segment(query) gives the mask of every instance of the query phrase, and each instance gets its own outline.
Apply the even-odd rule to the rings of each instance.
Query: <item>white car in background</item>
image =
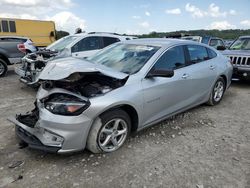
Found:
[[[134,39],[137,37],[129,36],[125,36],[114,33],[94,32],[89,33],[82,33],[71,35],[64,37],[48,46],[47,48],[38,51],[27,55],[22,59],[22,65],[15,68],[15,72],[20,76],[20,81],[30,86],[35,85],[39,74],[50,60],[55,59],[67,57],[84,58],[88,57],[95,54],[100,50],[109,45],[120,41],[124,41]]]

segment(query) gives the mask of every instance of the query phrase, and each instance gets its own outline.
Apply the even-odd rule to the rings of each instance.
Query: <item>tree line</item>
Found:
[[[184,30],[169,32],[154,32],[156,31],[150,32],[149,34],[135,35],[132,36],[136,36],[140,38],[161,38],[165,37],[181,35],[182,36],[189,35],[208,36],[212,36],[221,38],[226,39],[230,39],[232,40],[244,35],[250,35],[250,29],[245,30],[237,29],[232,29],[228,30],[192,30],[188,31]],[[65,36],[69,35],[69,33],[65,31],[56,31],[56,38],[59,39]],[[122,34],[125,35],[127,34]]]
[[[250,29],[245,30],[239,29],[230,29],[228,30],[190,30],[188,31],[184,30],[169,32],[154,32],[156,31],[151,32],[148,34],[137,35],[137,37],[142,38],[159,38],[172,36],[179,35],[183,36],[188,35],[208,36],[212,36],[221,38],[226,39],[235,39],[239,37],[240,36],[246,35],[250,35]]]

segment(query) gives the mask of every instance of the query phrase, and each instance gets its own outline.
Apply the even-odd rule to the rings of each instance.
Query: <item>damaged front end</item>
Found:
[[[90,127],[93,120],[89,116],[83,113],[91,106],[90,100],[88,99],[107,94],[109,92],[124,85],[128,77],[120,79],[102,74],[101,72],[96,71],[94,72],[76,72],[63,79],[45,80],[40,80],[39,82],[41,86],[37,94],[37,99],[35,105],[35,109],[24,115],[20,114],[16,116],[17,117],[8,119],[16,125],[16,134],[23,142],[31,148],[43,150],[49,152],[57,152],[61,153],[77,151],[84,149]]]
[[[62,148],[62,144],[64,140],[62,136],[60,136],[54,132],[52,132],[48,129],[43,128],[40,124],[41,123],[43,124],[39,116],[39,110],[36,103],[35,104],[35,109],[25,114],[18,114],[14,119],[14,117],[7,119],[11,122],[15,124],[15,131],[17,136],[20,140],[20,144],[23,148],[27,146],[34,149],[42,150],[48,152],[56,153],[57,152]]]
[[[36,80],[40,73],[46,65],[48,61],[54,59],[58,54],[58,52],[47,50],[40,50],[40,51],[33,53],[28,54],[24,57],[22,59],[22,63],[20,66],[16,67],[15,66],[15,71],[20,77],[20,81],[28,85],[32,85],[35,84]]]

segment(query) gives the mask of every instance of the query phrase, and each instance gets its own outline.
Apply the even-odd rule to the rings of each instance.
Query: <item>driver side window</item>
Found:
[[[76,52],[87,51],[92,50],[96,50],[101,48],[100,41],[100,37],[89,37],[85,38],[75,44],[72,48],[72,53]]]
[[[185,58],[184,53],[183,46],[178,46],[167,50],[157,61],[154,66],[154,69],[159,69],[172,70],[180,68],[184,66],[185,66]]]

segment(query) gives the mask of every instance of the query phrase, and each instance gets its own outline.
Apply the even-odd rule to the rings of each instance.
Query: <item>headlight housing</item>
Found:
[[[44,100],[44,107],[49,111],[54,114],[69,116],[75,116],[79,115],[85,110],[89,107],[90,104],[89,101],[85,101],[75,96],[70,95],[66,94],[54,93]]]

